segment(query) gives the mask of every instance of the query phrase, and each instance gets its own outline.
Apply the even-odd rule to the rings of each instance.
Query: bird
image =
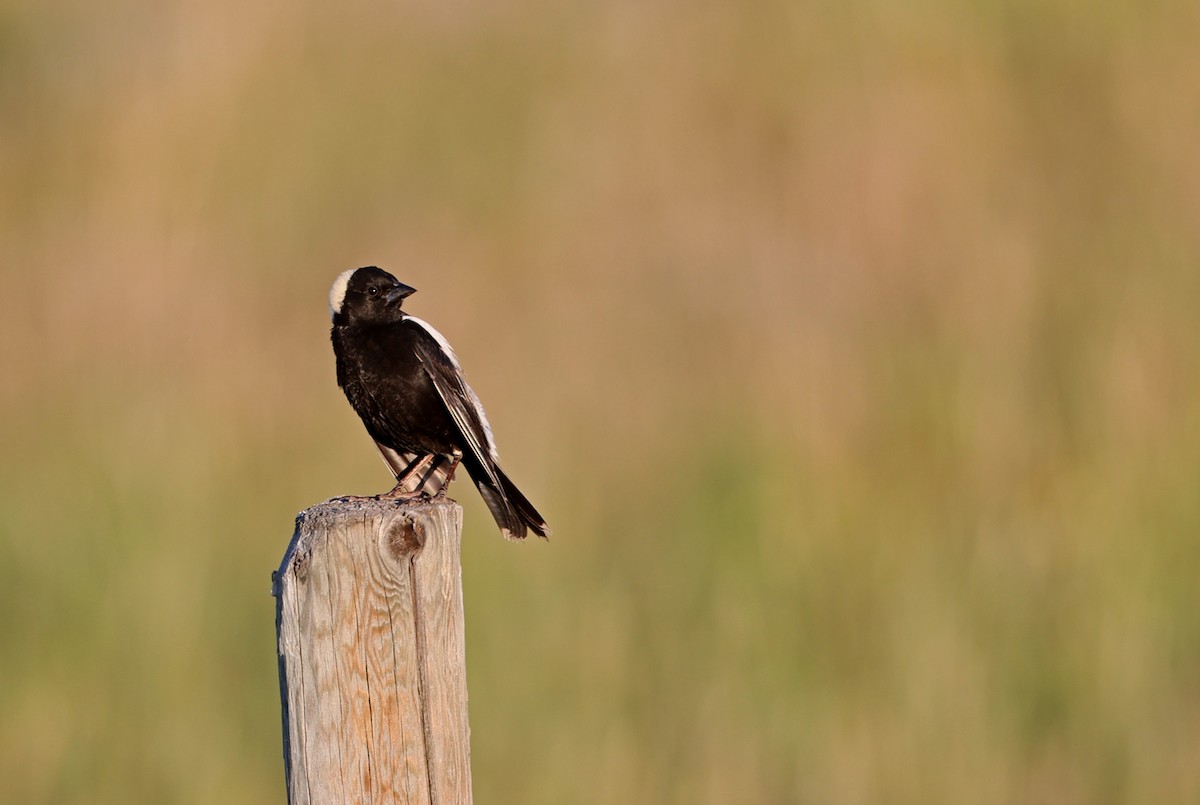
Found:
[[[425,321],[403,311],[403,301],[417,291],[378,266],[366,266],[345,271],[336,277],[330,291],[331,336],[338,384],[396,478],[396,486],[379,499],[400,499],[423,495],[444,495],[459,463],[466,469],[506,539],[523,540],[529,530],[546,539],[551,532],[544,519],[501,468],[493,434],[480,400],[466,380],[457,357],[444,336]]]

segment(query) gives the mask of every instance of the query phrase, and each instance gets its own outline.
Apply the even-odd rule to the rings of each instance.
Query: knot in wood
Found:
[[[407,515],[400,515],[391,520],[385,528],[384,542],[394,557],[401,560],[410,558],[419,552],[424,545],[426,536],[425,530],[417,520]]]
[[[303,583],[307,581],[308,576],[310,553],[306,551],[304,552],[298,552],[295,556],[292,563],[290,571],[294,577],[298,582]]]

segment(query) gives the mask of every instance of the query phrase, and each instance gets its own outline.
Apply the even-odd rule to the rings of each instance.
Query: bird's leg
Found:
[[[425,475],[422,477],[417,489],[424,492],[425,486],[434,478],[442,464],[446,461],[445,455],[437,454]]]
[[[446,474],[445,481],[437,494],[440,498],[446,495],[446,491],[454,477],[454,474],[461,460],[461,454],[456,454],[451,457],[451,462]]]
[[[396,475],[396,480],[398,486],[407,482],[417,470],[418,466],[426,462],[429,458],[429,454],[417,454],[412,461],[408,463],[402,471]]]
[[[434,461],[438,457],[432,454],[422,454],[412,461],[397,478],[396,486],[387,493],[377,497],[381,500],[392,500],[419,496],[423,482],[414,489],[405,488],[413,477],[423,472],[426,464]]]

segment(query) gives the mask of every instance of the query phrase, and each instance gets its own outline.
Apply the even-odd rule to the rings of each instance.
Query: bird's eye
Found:
[[[379,291],[379,288],[375,286],[371,286],[368,290],[368,293],[373,296],[377,295]]]

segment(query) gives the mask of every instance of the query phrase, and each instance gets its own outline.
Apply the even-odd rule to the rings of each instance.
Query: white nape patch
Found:
[[[404,318],[410,320],[424,329],[433,337],[458,372],[459,378],[471,404],[477,413],[484,430],[486,442],[485,446],[492,459],[498,462],[499,458],[492,430],[481,402],[476,394],[466,381],[455,353],[446,338],[429,323],[417,317],[405,314]]]
[[[331,318],[341,312],[350,278],[357,269],[349,269],[338,275],[331,288],[329,295],[329,305]]]

